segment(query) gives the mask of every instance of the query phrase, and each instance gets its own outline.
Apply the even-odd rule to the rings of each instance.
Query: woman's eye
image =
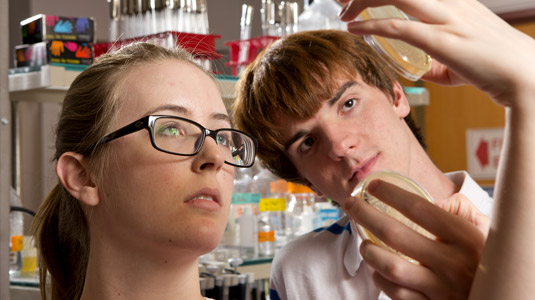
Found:
[[[344,102],[342,109],[344,111],[348,111],[357,105],[357,101],[355,98],[351,98]]]
[[[183,129],[178,126],[172,125],[166,125],[168,126],[163,126],[158,130],[158,134],[164,136],[172,136],[174,137],[185,136],[186,134]]]
[[[312,137],[308,137],[303,140],[303,141],[299,146],[298,150],[302,153],[305,153],[310,150],[310,149],[313,145],[315,142],[315,138]]]
[[[230,142],[229,144],[230,137],[228,135],[222,134],[218,134],[217,137],[217,144],[220,145],[229,146]]]

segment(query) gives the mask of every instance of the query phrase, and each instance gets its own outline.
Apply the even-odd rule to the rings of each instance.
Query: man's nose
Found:
[[[354,138],[349,133],[349,128],[341,128],[338,126],[330,125],[325,132],[328,141],[329,147],[329,157],[334,160],[337,161],[341,159],[346,156],[348,152],[355,146],[353,142]]]

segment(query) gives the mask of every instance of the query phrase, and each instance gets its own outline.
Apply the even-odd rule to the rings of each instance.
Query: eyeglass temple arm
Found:
[[[127,125],[108,135],[101,139],[102,140],[98,143],[106,143],[121,137],[129,134],[143,129],[147,127],[146,122],[147,124],[147,119],[143,118]]]
[[[99,145],[104,144],[111,141],[126,135],[140,130],[148,127],[148,118],[145,117],[141,119],[127,125],[113,132],[106,136],[101,139],[87,150],[86,153],[89,153],[95,148]]]

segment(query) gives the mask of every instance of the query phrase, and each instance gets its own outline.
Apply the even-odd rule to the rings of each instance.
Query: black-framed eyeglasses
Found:
[[[157,150],[171,154],[183,156],[193,156],[199,153],[204,143],[207,136],[213,137],[223,154],[225,159],[225,163],[238,167],[251,167],[254,163],[257,146],[257,140],[253,137],[244,132],[230,128],[223,128],[215,130],[209,130],[196,122],[182,117],[162,115],[149,115],[131,123],[107,135],[91,146],[86,152],[86,154],[91,153],[98,146],[114,140],[123,136],[145,129],[149,130],[152,146]]]

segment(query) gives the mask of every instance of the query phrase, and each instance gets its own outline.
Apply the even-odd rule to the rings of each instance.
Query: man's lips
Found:
[[[366,160],[362,163],[354,170],[350,179],[350,181],[352,181],[356,179],[358,182],[362,181],[366,176],[370,174],[373,169],[374,166],[377,161],[379,154],[377,154],[372,157]]]

